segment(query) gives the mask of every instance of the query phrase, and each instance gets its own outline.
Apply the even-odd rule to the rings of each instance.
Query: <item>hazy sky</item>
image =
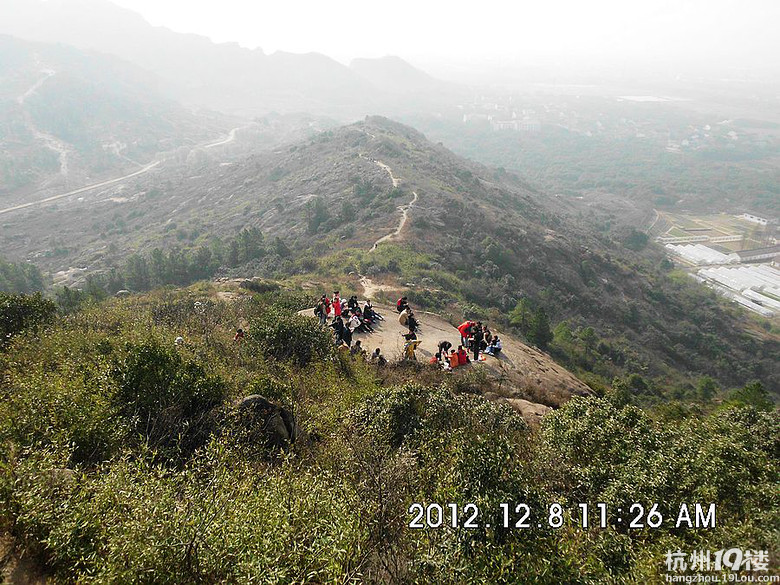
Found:
[[[248,48],[261,47],[266,53],[281,50],[297,52],[318,51],[345,61],[355,56],[380,56],[385,55],[475,57],[519,55],[522,59],[543,56],[563,56],[662,59],[668,56],[702,60],[723,58],[777,60],[777,26],[780,21],[780,0],[522,0],[442,1],[400,0],[379,3],[368,0],[273,0],[113,0],[118,4],[142,13],[152,24],[166,26],[176,31],[201,33],[217,41],[235,41]]]

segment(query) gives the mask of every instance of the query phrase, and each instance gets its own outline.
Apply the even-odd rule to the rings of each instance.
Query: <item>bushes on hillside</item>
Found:
[[[35,329],[52,321],[56,313],[56,306],[52,301],[43,298],[39,292],[32,295],[10,295],[0,292],[0,349],[13,336],[27,329]]]
[[[33,293],[44,289],[44,279],[40,270],[35,266],[26,262],[18,263],[14,263],[6,261],[0,258],[0,292],[15,294]]]
[[[560,409],[547,416],[542,423],[542,439],[539,460],[548,462],[551,477],[557,477],[562,495],[576,502],[604,502],[611,509],[629,510],[631,503],[657,503],[665,517],[673,515],[680,503],[702,502],[717,503],[720,525],[741,522],[748,513],[755,519],[761,509],[773,509],[780,501],[776,494],[766,499],[775,486],[778,469],[776,437],[780,435],[780,421],[777,416],[747,408],[730,408],[704,418],[691,417],[666,423],[653,422],[646,413],[633,406],[620,408],[601,398],[575,398]],[[614,526],[619,530],[626,530],[624,524]]]
[[[304,366],[315,360],[323,360],[333,353],[332,337],[328,330],[319,325],[314,318],[303,316],[286,309],[278,307],[271,307],[251,323],[249,330],[249,340],[252,347],[263,355],[282,361],[290,361],[300,366]]]
[[[140,435],[151,448],[159,450],[164,457],[177,457],[186,456],[206,441],[213,421],[211,411],[223,402],[226,391],[224,383],[218,378],[207,375],[202,366],[196,363],[186,361],[174,350],[165,349],[155,341],[129,347],[126,356],[114,364],[112,375],[117,384],[114,402],[120,413],[128,420],[133,433]]]
[[[165,308],[140,297],[85,310],[61,320],[45,337],[19,336],[0,360],[0,527],[14,537],[16,546],[60,582],[154,582],[165,583],[337,582],[470,583],[656,583],[666,550],[716,550],[726,545],[775,552],[773,528],[778,525],[777,459],[780,420],[776,413],[725,404],[709,416],[700,408],[672,403],[661,417],[605,398],[576,398],[545,417],[540,430],[530,430],[516,412],[475,392],[486,388],[477,368],[468,378],[431,375],[419,364],[386,369],[384,374],[357,359],[329,360],[330,336],[314,319],[268,303],[262,294],[244,302],[199,305],[209,317],[208,339],[192,297],[166,293]],[[228,387],[241,394],[258,393],[293,408],[302,439],[272,457],[264,457],[220,416],[220,432],[211,433]],[[666,523],[656,530],[629,530],[614,521],[616,506],[660,504],[666,517],[680,502],[716,503],[719,524],[716,530],[680,530]],[[577,503],[603,501],[611,512],[607,528],[582,529],[570,520],[579,513]],[[442,523],[437,529],[411,530],[411,503],[442,508]],[[527,504],[533,512],[528,527],[503,528],[501,504]],[[462,513],[468,503],[479,506],[478,528],[450,527],[451,502]],[[556,328],[556,344],[580,341],[594,353],[599,342],[588,330]],[[627,376],[616,383],[634,398],[654,387],[643,378]],[[547,527],[550,506],[557,503],[565,510],[565,525],[557,530]],[[231,342],[236,323],[251,322],[245,345]],[[756,387],[734,396],[744,402],[763,395]],[[189,340],[185,347],[167,345],[177,333]],[[393,386],[388,380],[415,380]],[[248,355],[262,351],[270,360]]]

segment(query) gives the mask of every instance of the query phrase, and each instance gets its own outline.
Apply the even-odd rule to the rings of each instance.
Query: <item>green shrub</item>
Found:
[[[261,354],[281,361],[290,361],[300,366],[304,366],[315,360],[323,360],[332,355],[333,349],[332,337],[329,331],[320,325],[314,318],[300,315],[279,307],[271,307],[250,324],[248,336],[250,344]]]
[[[767,391],[759,381],[753,381],[742,388],[732,392],[730,396],[730,401],[735,404],[739,405],[752,406],[760,410],[766,411],[770,411],[774,409],[774,405]]]
[[[0,292],[0,348],[14,336],[25,330],[34,330],[51,322],[56,314],[56,306],[52,301],[43,298],[39,292],[31,295],[11,295]]]
[[[613,509],[619,507],[627,510],[631,502],[658,503],[666,517],[682,502],[717,503],[720,524],[737,523],[753,510],[770,509],[778,503],[777,493],[769,497],[775,486],[778,469],[776,453],[780,424],[776,415],[749,409],[728,409],[703,418],[692,417],[655,422],[634,406],[618,408],[601,398],[575,398],[559,410],[547,415],[542,424],[542,441],[538,455],[541,465],[548,466],[553,477],[558,469],[566,471],[560,478],[561,488],[573,502],[605,502]]]
[[[196,363],[186,361],[174,350],[167,349],[155,342],[147,342],[139,345],[129,345],[125,357],[116,361],[112,369],[112,376],[118,385],[114,401],[122,416],[128,420],[133,431],[141,436],[150,447],[163,451],[165,456],[185,456],[204,443],[211,429],[212,419],[211,410],[222,403],[226,393],[225,385],[219,378],[207,375],[203,367]]]

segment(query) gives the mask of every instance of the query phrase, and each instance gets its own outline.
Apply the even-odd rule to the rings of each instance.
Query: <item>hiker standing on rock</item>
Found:
[[[341,333],[341,339],[347,346],[351,348],[352,344],[353,335],[352,331],[348,326],[344,326]]]
[[[409,317],[410,310],[407,308],[400,312],[399,317],[399,323],[404,327],[408,327]]]
[[[341,317],[334,317],[334,319],[330,326],[334,331],[335,336],[335,340],[338,345],[343,339],[343,332],[346,327]]]
[[[318,318],[320,325],[325,325],[327,318],[327,314],[325,304],[322,298],[320,300],[315,308],[314,313]]]
[[[474,322],[468,320],[463,323],[457,328],[460,334],[461,338],[461,345],[465,346],[468,344],[468,340],[471,334],[472,327],[474,326]]]
[[[474,356],[474,362],[478,362],[481,349],[481,345],[484,340],[484,334],[481,326],[477,325],[474,329],[473,337],[472,342],[472,349]]]
[[[341,301],[339,294],[339,291],[334,291],[333,303],[334,315],[337,317],[341,317],[342,310]]]
[[[324,304],[325,313],[326,319],[329,318],[331,311],[331,302],[327,295],[323,294],[322,296],[322,300]]]

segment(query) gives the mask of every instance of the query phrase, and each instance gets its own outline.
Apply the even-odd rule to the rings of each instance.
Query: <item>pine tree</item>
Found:
[[[539,307],[532,316],[526,336],[532,343],[541,349],[545,349],[553,338],[553,334],[550,325],[549,319],[543,308]]]

